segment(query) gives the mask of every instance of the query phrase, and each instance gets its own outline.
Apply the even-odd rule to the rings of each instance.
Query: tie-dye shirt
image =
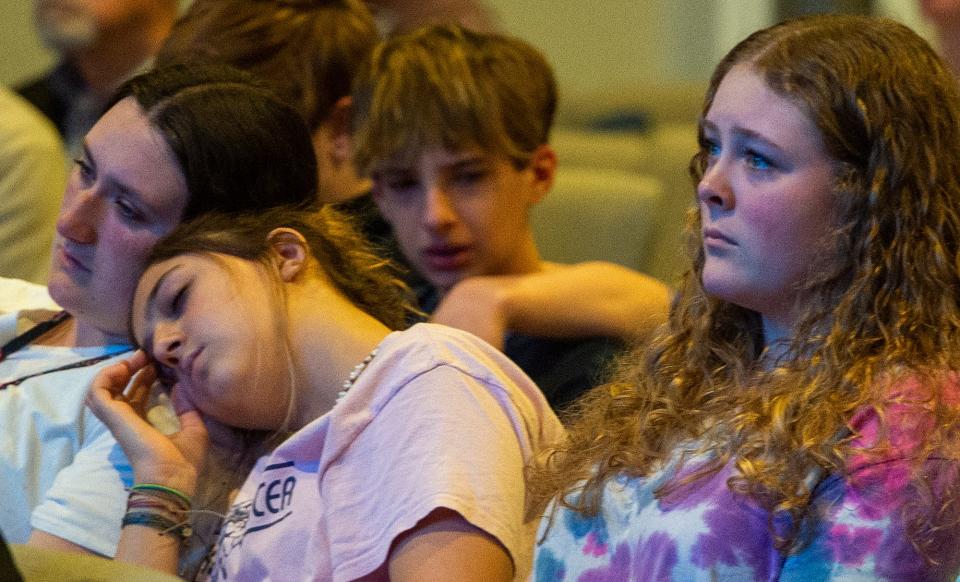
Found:
[[[644,478],[617,477],[606,482],[599,514],[591,518],[557,505],[549,507],[538,534],[533,580],[583,582],[642,580],[775,580],[786,581],[853,580],[956,580],[960,567],[960,527],[945,528],[933,534],[928,553],[940,562],[933,565],[918,554],[906,534],[901,510],[920,498],[909,476],[911,468],[908,458],[930,426],[929,415],[917,414],[919,406],[897,404],[887,410],[892,453],[880,458],[852,458],[846,479],[831,474],[817,483],[813,501],[822,512],[809,543],[800,552],[785,556],[776,549],[770,529],[770,513],[749,498],[732,493],[726,483],[736,470],[731,463],[714,475],[682,487],[658,500],[653,492],[675,474],[677,459]],[[939,492],[957,485],[958,463],[933,456],[924,465]],[[851,422],[862,443],[876,442],[878,419],[873,409],[864,409]],[[955,500],[948,521],[960,520],[960,500]],[[688,460],[686,466],[692,469],[705,460]]]

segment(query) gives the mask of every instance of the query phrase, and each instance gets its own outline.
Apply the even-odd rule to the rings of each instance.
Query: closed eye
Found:
[[[186,298],[188,285],[184,285],[177,291],[171,300],[170,305],[170,311],[172,315],[181,315]]]

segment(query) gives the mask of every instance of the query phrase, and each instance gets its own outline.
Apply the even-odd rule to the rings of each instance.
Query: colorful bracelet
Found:
[[[178,523],[158,513],[149,511],[136,511],[126,513],[123,518],[122,523],[122,528],[131,525],[139,525],[155,529],[160,530],[158,535],[171,534],[178,536],[181,540],[185,540],[192,535],[192,529],[187,522]]]
[[[187,514],[191,510],[179,499],[170,499],[140,492],[131,492],[128,497],[127,506],[127,511],[134,511],[139,509],[158,510],[165,512],[171,515],[177,515],[182,516]]]
[[[183,501],[189,509],[192,504],[191,498],[184,493],[176,489],[158,484],[145,483],[141,484],[135,484],[129,488],[129,492],[141,492],[145,493],[150,492],[162,492],[176,497]]]

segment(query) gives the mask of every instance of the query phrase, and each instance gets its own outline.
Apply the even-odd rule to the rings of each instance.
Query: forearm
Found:
[[[114,559],[143,566],[169,573],[176,573],[179,557],[180,541],[175,533],[163,534],[158,529],[142,526],[131,525],[123,528]],[[40,530],[34,530],[27,543],[32,546],[63,552],[94,554],[89,549],[59,537]]]
[[[149,568],[173,574],[177,572],[181,542],[179,536],[174,532],[164,533],[155,528],[139,525],[127,525],[122,530],[115,559],[122,561],[136,564]]]
[[[615,264],[597,261],[572,265],[545,264],[543,271],[523,275],[471,277],[460,282],[447,293],[432,317],[432,321],[472,332],[502,350],[504,332],[511,331],[532,336],[555,338],[608,337],[630,341],[648,335],[667,318],[672,292],[664,283],[636,271]]]
[[[193,497],[196,489],[196,476],[190,467],[172,467],[167,470],[136,475],[136,484],[132,487],[115,559],[174,574],[178,566],[181,543],[185,535],[189,535],[189,511],[191,507],[189,500]],[[154,523],[146,524],[136,518],[145,516]]]
[[[667,318],[672,292],[665,284],[649,276],[615,264],[603,262],[591,262],[574,265],[554,267],[552,271],[517,278],[514,285],[507,286],[500,292],[501,310],[508,329],[529,335],[558,338],[600,336],[630,340],[648,335]]]

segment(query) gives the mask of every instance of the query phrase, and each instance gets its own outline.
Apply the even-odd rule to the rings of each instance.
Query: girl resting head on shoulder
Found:
[[[209,215],[176,230],[154,248],[133,299],[132,335],[145,351],[99,375],[88,400],[95,413],[110,427],[132,462],[137,483],[131,491],[117,558],[168,570],[174,568],[186,517],[209,440],[204,422],[290,435],[256,463],[225,518],[211,575],[215,578],[360,579],[422,580],[427,574],[467,580],[522,580],[529,574],[536,522],[525,518],[524,467],[536,449],[559,437],[562,429],[537,388],[500,353],[468,333],[425,323],[399,332],[407,314],[405,286],[389,276],[389,264],[372,254],[342,215],[329,207],[314,213],[282,209],[251,215]],[[149,427],[134,409],[156,372],[169,383],[182,430],[168,438]],[[128,387],[131,374],[146,368]]]
[[[590,394],[566,444],[543,455],[531,485],[545,512],[535,565],[537,580],[578,580],[586,572],[618,579],[954,579],[960,569],[959,413],[956,371],[960,369],[960,182],[960,97],[955,79],[927,43],[907,28],[890,20],[834,15],[788,21],[757,32],[736,46],[718,65],[706,94],[699,132],[701,146],[690,164],[699,205],[690,222],[692,262],[666,329],[654,345],[623,360],[615,382]]]

